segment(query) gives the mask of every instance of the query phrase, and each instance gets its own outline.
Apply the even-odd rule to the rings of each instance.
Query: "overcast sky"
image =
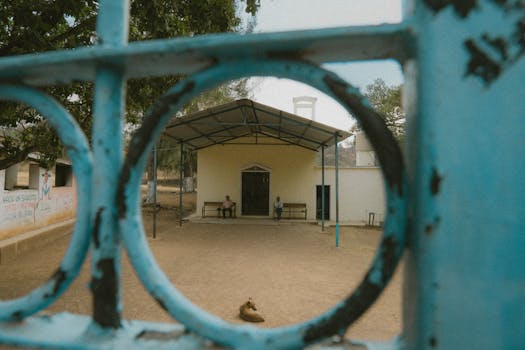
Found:
[[[261,6],[258,12],[255,32],[269,32],[320,28],[355,25],[364,25],[401,22],[401,0],[302,0],[261,0]],[[258,81],[253,91],[255,100],[261,103],[293,113],[293,107],[292,98],[296,96],[311,96],[317,98],[315,115],[317,121],[343,129],[349,129],[353,123],[347,112],[335,101],[323,93],[304,84],[284,79],[266,78]],[[398,85],[404,83],[401,69],[395,61],[377,61],[357,64],[330,65],[329,67],[346,80],[363,91],[367,85],[372,83],[376,78],[382,78],[389,85]]]

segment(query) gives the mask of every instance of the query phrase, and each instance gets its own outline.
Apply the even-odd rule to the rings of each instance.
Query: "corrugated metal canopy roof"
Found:
[[[243,137],[257,136],[253,143],[261,143],[261,139],[268,138],[280,141],[285,144],[291,144],[299,146],[315,151],[319,149],[322,145],[329,146],[334,144],[334,137],[337,133],[338,142],[350,136],[348,132],[338,129],[247,99],[242,99],[176,118],[167,125],[164,134],[194,149],[200,149],[219,144],[230,144]]]

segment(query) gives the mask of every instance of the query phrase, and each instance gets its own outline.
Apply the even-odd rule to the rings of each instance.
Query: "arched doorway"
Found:
[[[270,172],[258,165],[254,165],[241,171],[242,179],[242,215],[252,215],[269,216],[269,194]]]

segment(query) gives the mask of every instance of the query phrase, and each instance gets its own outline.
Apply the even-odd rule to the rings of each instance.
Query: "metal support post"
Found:
[[[182,199],[183,193],[183,144],[181,141],[180,146],[180,156],[179,177],[179,226],[182,226],[182,222],[183,212],[182,214],[183,207],[183,203]]]
[[[336,234],[336,247],[339,247],[339,175],[338,170],[339,172],[338,160],[339,162],[338,155],[338,134],[336,133],[334,134],[335,156],[335,178],[336,206],[336,230],[335,228]]]
[[[322,175],[321,196],[321,203],[322,201],[321,207],[322,231],[324,231],[325,221],[325,145],[323,144],[321,148],[322,160]]]
[[[156,239],[156,235],[157,217],[156,212],[157,214],[157,173],[158,149],[157,144],[156,142],[153,148],[153,164],[154,172],[153,177],[154,185],[153,183],[154,188],[153,199],[154,206],[153,213],[153,239]]]

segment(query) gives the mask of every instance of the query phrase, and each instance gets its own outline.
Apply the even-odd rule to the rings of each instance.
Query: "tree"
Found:
[[[48,1],[0,0],[0,17],[3,21],[0,31],[0,56],[6,56],[55,50],[96,44],[95,28],[98,0],[62,0]],[[243,5],[246,12],[254,18],[260,4],[260,0],[221,0],[199,1],[131,0],[129,41],[196,35],[207,33],[243,31],[239,10]],[[37,151],[42,154],[41,160],[42,166],[49,168],[62,153],[62,147],[48,124],[32,109],[15,103],[3,102],[0,107],[0,169],[6,168],[27,158],[28,154]],[[132,123],[139,122],[147,108],[166,90],[180,80],[181,76],[169,76],[156,78],[134,79],[127,82],[127,120]],[[91,116],[93,89],[93,83],[80,82],[68,85],[47,87],[46,92],[58,99],[72,114],[89,137],[92,123]]]
[[[401,142],[404,136],[405,114],[402,107],[401,100],[401,92],[402,86],[387,86],[383,80],[378,78],[371,84],[366,87],[366,91],[364,94],[368,99],[374,108],[383,118],[387,127],[388,127],[398,141]],[[356,126],[352,131],[355,132],[360,128]]]
[[[338,145],[338,167],[356,167],[356,154],[354,145],[350,145],[346,147]],[[324,162],[326,167],[331,167],[335,166],[335,146],[333,145],[325,148],[324,157],[325,157]],[[316,165],[321,167],[322,163],[322,156],[321,152],[316,152]]]

